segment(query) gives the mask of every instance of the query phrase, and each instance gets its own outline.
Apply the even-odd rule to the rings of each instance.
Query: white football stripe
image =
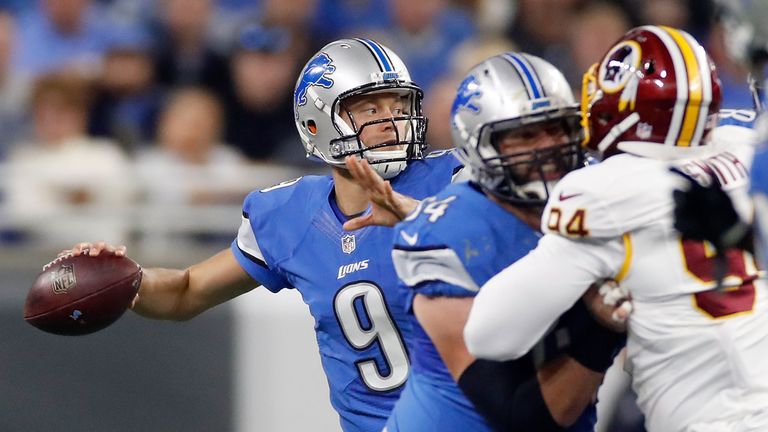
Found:
[[[705,128],[710,105],[712,101],[712,85],[708,59],[705,51],[692,36],[685,32],[680,32],[693,49],[697,59],[702,83],[702,102],[694,136],[692,138],[692,145],[701,145],[701,139]]]
[[[479,287],[465,269],[460,259],[451,248],[419,251],[412,251],[397,249],[393,249],[392,254],[394,265],[400,279],[408,285],[413,286],[423,282],[432,281],[440,281],[461,287],[473,292],[479,291]]]
[[[261,250],[260,249],[249,221],[250,220],[243,216],[242,219],[241,224],[238,230],[237,243],[238,247],[244,252],[266,263],[266,261]]]
[[[688,93],[688,77],[686,71],[685,62],[679,47],[671,36],[661,29],[653,26],[644,26],[643,28],[653,33],[659,37],[666,47],[672,59],[676,77],[677,95],[677,102],[674,109],[668,133],[664,145],[675,146],[679,135],[687,105]]]

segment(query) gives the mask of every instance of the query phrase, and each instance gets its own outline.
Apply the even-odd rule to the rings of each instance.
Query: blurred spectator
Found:
[[[290,28],[296,31],[301,31],[308,32],[312,23],[314,17],[318,10],[318,0],[262,0],[261,20],[271,24]]]
[[[583,75],[591,65],[600,59],[623,34],[631,28],[629,18],[618,5],[604,1],[598,1],[587,4],[584,8],[577,11],[570,22],[568,30],[567,46],[570,56],[569,60],[570,64],[565,69],[565,75],[575,92],[578,100],[578,96],[581,89]]]
[[[712,27],[706,46],[708,52],[717,66],[723,92],[722,108],[733,109],[751,108],[753,104],[753,98],[748,86],[748,77],[749,71],[745,59],[739,59],[735,49],[728,46],[728,31],[734,32],[737,30],[725,27],[724,16],[718,15]],[[738,33],[730,37],[739,38]],[[721,13],[725,13],[724,9]]]
[[[389,47],[399,54],[407,66],[412,78],[427,93],[435,80],[448,74],[450,66],[449,61],[451,51],[462,42],[474,35],[475,29],[469,15],[462,10],[453,6],[446,0],[390,0],[387,4],[389,21],[379,28],[359,29],[358,33],[353,32],[351,36],[366,35]]]
[[[424,111],[429,120],[429,125],[427,133],[427,140],[431,150],[448,149],[453,147],[451,131],[451,110],[458,86],[468,70],[490,57],[504,52],[516,50],[515,45],[507,39],[501,38],[480,37],[470,39],[460,45],[452,52],[450,73],[437,80],[425,95],[424,104]]]
[[[690,33],[699,40],[705,40],[709,30],[714,12],[713,0],[623,0],[624,7],[635,19],[640,24],[664,25],[684,29]]]
[[[640,19],[645,23],[649,24],[662,25],[678,28],[689,28],[690,17],[687,0],[643,0],[639,9],[641,13]]]
[[[227,58],[213,49],[209,42],[209,28],[213,11],[212,0],[160,0],[160,29],[156,39],[158,46],[154,57],[157,82],[166,87],[195,85],[205,87],[221,97],[226,94],[229,74]]]
[[[249,158],[255,160],[277,160],[288,163],[299,164],[306,160],[304,151],[298,142],[293,115],[292,98],[293,88],[307,50],[307,44],[305,40],[284,27],[268,26],[253,23],[243,26],[231,60],[232,79],[234,90],[227,103],[227,114],[226,141],[239,149]]]
[[[221,135],[224,117],[222,106],[214,95],[200,88],[186,88],[179,91],[172,96],[160,117],[156,146],[140,153],[137,160],[140,177],[146,200],[150,203],[161,204],[168,206],[181,205],[200,205],[222,203],[239,203],[252,185],[243,182],[242,171],[247,165],[246,160],[235,150],[221,143]]]
[[[385,28],[390,21],[386,13],[382,13],[383,4],[382,0],[317,0],[316,11],[313,15],[312,32],[319,40],[316,45],[321,46],[333,40],[352,35],[354,30],[361,28]]]
[[[8,210],[20,228],[63,247],[85,238],[101,238],[120,243],[125,239],[124,210],[130,201],[128,159],[114,142],[88,137],[86,133],[86,122],[91,93],[87,82],[76,76],[53,75],[41,77],[33,86],[31,97],[34,133],[33,139],[18,146],[10,156],[8,162]]]
[[[132,151],[139,145],[146,143],[153,139],[158,112],[160,108],[162,93],[155,83],[150,41],[147,35],[136,29],[124,29],[113,33],[104,60],[103,70],[98,82],[96,100],[91,111],[89,128],[92,134],[98,136],[108,136],[114,138],[126,149]]]
[[[509,37],[519,45],[522,51],[545,58],[559,68],[563,68],[561,62],[556,61],[564,54],[564,45],[567,41],[570,22],[576,8],[585,0],[518,0],[515,17],[507,33]]]
[[[61,71],[76,72],[85,76],[92,76],[98,72],[111,26],[90,0],[39,0],[39,7],[30,11],[22,16],[19,21],[19,41],[14,63],[16,70],[22,73],[36,75]]]
[[[0,160],[3,160],[9,150],[12,143],[16,142],[24,131],[26,125],[25,118],[27,106],[27,95],[29,87],[29,79],[27,75],[13,71],[10,64],[13,51],[16,40],[16,27],[14,17],[6,12],[0,12],[0,132]]]
[[[22,14],[35,7],[36,1],[24,0],[0,0],[0,8],[13,14],[16,15]]]

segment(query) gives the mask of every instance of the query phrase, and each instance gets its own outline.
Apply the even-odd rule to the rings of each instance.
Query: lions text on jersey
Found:
[[[413,328],[411,336],[406,340],[412,361],[411,375],[387,425],[387,431],[491,431],[490,427],[455,383],[434,345],[415,317],[410,307],[415,294],[435,296],[474,297],[482,284],[503,268],[525,255],[536,245],[539,235],[516,217],[486,197],[478,187],[470,183],[451,184],[436,196],[424,200],[417,211],[396,226],[393,259],[403,290],[407,291],[409,316]],[[560,325],[534,349],[534,359],[544,361],[560,353],[565,349],[563,332],[577,331],[578,321],[572,321],[568,327]],[[590,406],[570,431],[592,431],[595,419],[594,406]]]
[[[274,293],[285,288],[298,288],[313,317],[322,363],[329,382],[332,405],[340,416],[344,431],[379,431],[400,393],[409,371],[409,361],[403,338],[410,334],[410,325],[404,314],[404,298],[396,289],[397,281],[390,254],[392,230],[386,227],[368,227],[349,233],[342,229],[343,222],[333,208],[333,183],[330,176],[314,176],[300,178],[249,194],[244,203],[242,225],[231,249],[241,265],[252,277]],[[411,161],[407,169],[390,181],[395,190],[419,199],[432,195],[446,185],[459,164],[452,153],[434,153],[423,160]]]

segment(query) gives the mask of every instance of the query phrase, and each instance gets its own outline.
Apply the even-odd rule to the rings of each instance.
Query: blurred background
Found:
[[[184,267],[229,246],[240,222],[240,203],[248,191],[307,173],[325,172],[323,166],[307,161],[294,127],[291,104],[294,81],[307,58],[326,43],[347,36],[373,38],[395,50],[407,64],[415,81],[425,90],[425,111],[430,120],[429,141],[433,149],[451,148],[448,115],[457,84],[467,69],[488,56],[515,49],[541,56],[562,69],[578,96],[582,75],[629,27],[649,23],[685,28],[707,47],[720,69],[725,91],[725,107],[751,107],[744,67],[727,56],[723,27],[711,0],[0,0],[0,417],[0,431],[261,431],[338,430],[338,420],[330,408],[308,310],[295,292],[272,295],[257,290],[186,323],[152,322],[129,314],[113,326],[95,335],[77,338],[54,337],[40,332],[22,322],[23,299],[37,272],[61,250],[85,240],[127,244],[130,256],[145,266]],[[643,431],[625,375],[617,367],[602,393],[600,431]]]

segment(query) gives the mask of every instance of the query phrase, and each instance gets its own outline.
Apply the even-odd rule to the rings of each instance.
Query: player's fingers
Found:
[[[133,299],[130,304],[129,308],[133,309],[137,303],[139,299],[139,295],[137,294]]]
[[[351,219],[343,224],[343,229],[350,231],[356,230],[362,228],[366,226],[371,225],[373,218],[372,213],[367,215],[361,216]]]
[[[628,292],[624,289],[616,282],[612,280],[606,280],[600,287],[598,291],[602,298],[603,303],[610,306],[615,306],[628,297]]]
[[[633,306],[631,300],[626,300],[619,305],[612,313],[612,318],[615,322],[620,323],[626,323],[629,317],[633,310]]]
[[[98,256],[103,250],[107,248],[107,246],[106,242],[102,241],[94,243],[91,248],[89,250],[89,255],[92,256]]]
[[[91,243],[89,242],[83,242],[76,244],[69,252],[76,256],[80,255],[87,252],[88,251],[93,247]],[[68,251],[63,251],[66,252]]]

